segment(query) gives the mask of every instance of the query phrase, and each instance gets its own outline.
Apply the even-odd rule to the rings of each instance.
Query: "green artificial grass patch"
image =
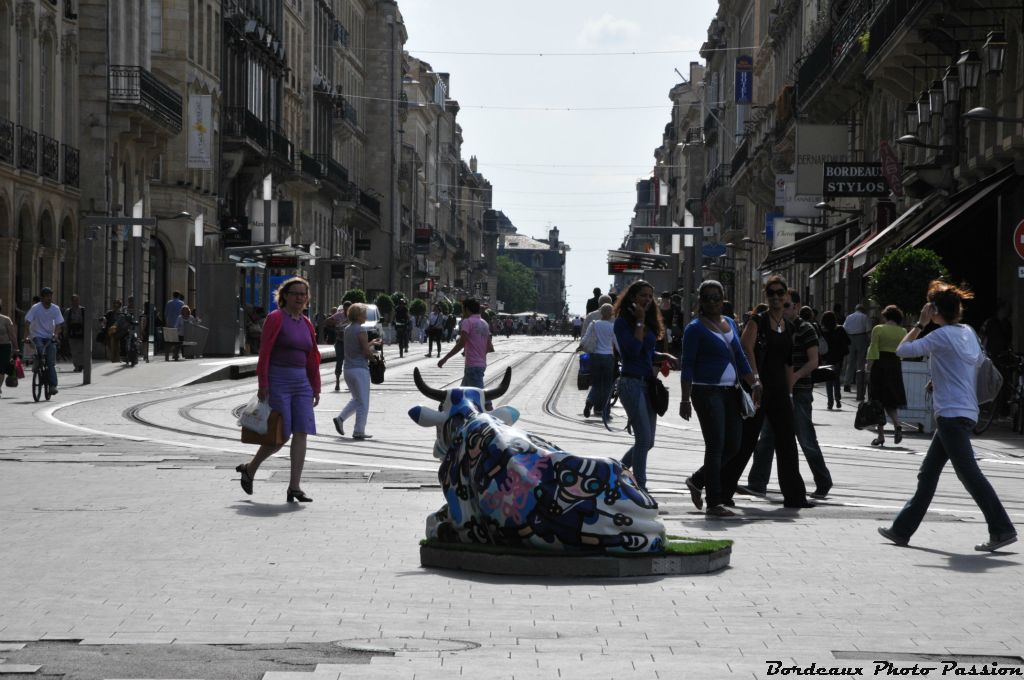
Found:
[[[549,551],[530,548],[484,544],[443,542],[436,539],[425,539],[420,541],[420,545],[447,550],[489,554],[540,557],[556,557],[577,556],[581,557],[608,556],[627,558],[649,557],[661,554],[684,554],[693,555],[713,553],[732,546],[733,540],[712,540],[673,536],[669,536],[665,549],[662,553],[643,552],[639,553],[611,553],[595,550],[561,551]]]

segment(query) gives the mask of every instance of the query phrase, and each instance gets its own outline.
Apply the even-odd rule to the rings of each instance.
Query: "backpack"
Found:
[[[979,405],[994,401],[1000,392],[1003,384],[1003,377],[982,347],[979,338],[979,346],[981,350],[981,355],[976,366],[976,397]]]
[[[827,339],[826,339],[822,329],[818,323],[813,322],[812,325],[816,332],[818,341],[819,363],[823,361],[824,357],[829,353],[830,347]]]

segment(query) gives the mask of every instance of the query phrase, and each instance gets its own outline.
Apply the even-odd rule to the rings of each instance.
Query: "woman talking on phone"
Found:
[[[633,431],[634,443],[622,459],[622,465],[631,469],[639,487],[646,490],[647,484],[646,463],[649,450],[653,447],[657,416],[652,406],[648,393],[648,382],[655,379],[654,360],[656,356],[675,364],[675,357],[655,351],[656,342],[664,337],[664,325],[657,305],[653,303],[655,290],[647,281],[639,280],[629,286],[616,302],[614,309],[615,316],[614,333],[621,354],[622,368],[619,380],[619,398],[628,416]]]
[[[982,512],[988,526],[989,540],[975,546],[977,551],[993,551],[1017,541],[1017,533],[1003,505],[978,465],[970,439],[979,412],[976,389],[977,371],[983,352],[974,329],[960,323],[963,301],[974,298],[971,292],[936,279],[930,284],[925,305],[921,311],[918,323],[908,332],[896,349],[899,358],[928,357],[933,386],[933,405],[936,418],[936,431],[919,469],[917,489],[889,527],[878,527],[879,534],[898,545],[906,545],[921,523],[934,496],[941,473],[947,461],[951,461],[955,473]],[[932,322],[939,327],[921,338],[920,331]]]

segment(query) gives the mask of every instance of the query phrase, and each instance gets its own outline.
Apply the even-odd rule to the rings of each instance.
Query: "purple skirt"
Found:
[[[271,364],[269,370],[269,406],[282,415],[284,435],[286,442],[294,432],[316,433],[313,399],[313,391],[308,379],[305,368],[276,366]]]

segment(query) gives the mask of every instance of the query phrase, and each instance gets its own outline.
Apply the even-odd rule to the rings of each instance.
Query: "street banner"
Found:
[[[189,118],[187,157],[187,169],[213,169],[213,130],[212,95],[190,95],[188,102]]]
[[[753,77],[753,58],[748,55],[742,55],[736,58],[735,91],[735,102],[738,104],[752,104]]]
[[[823,175],[823,164],[827,162],[834,163],[852,162],[853,158],[849,150],[849,133],[847,125],[818,125],[798,123],[796,127],[796,194],[822,197]]]
[[[880,141],[879,156],[882,166],[883,175],[888,183],[893,194],[897,197],[902,197],[904,193],[902,182],[900,180],[901,170],[899,160],[891,146],[886,140]]]

